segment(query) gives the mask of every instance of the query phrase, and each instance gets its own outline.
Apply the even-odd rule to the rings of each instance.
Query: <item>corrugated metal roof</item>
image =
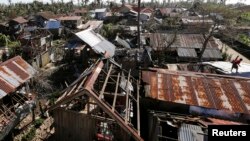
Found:
[[[102,8],[100,9],[95,9],[95,12],[98,13],[106,12],[108,10],[106,8]]]
[[[81,16],[65,16],[58,18],[58,20],[65,21],[70,20],[72,21],[76,20],[80,20],[81,18]]]
[[[89,28],[93,29],[94,30],[98,28],[101,28],[102,24],[103,26],[103,21],[91,20],[89,21],[85,24],[83,26],[84,29]]]
[[[0,99],[9,93],[14,92],[16,89],[18,87],[29,79],[35,74],[36,70],[26,62],[19,56],[17,56],[4,62],[0,64]]]
[[[114,55],[115,51],[115,46],[110,42],[105,39],[100,35],[96,33],[92,30],[90,29],[86,29],[86,30],[76,33],[76,37],[77,36],[83,41],[89,45],[96,53],[101,54],[105,54],[103,53],[107,52],[110,58],[111,57]]]
[[[204,132],[203,132],[201,127],[196,125],[186,124],[182,124],[180,128],[179,127],[178,140],[181,141],[203,141],[204,139]]]
[[[45,19],[49,20],[50,19],[54,19],[56,17],[53,12],[47,11],[42,11],[44,12],[39,12],[36,14],[44,18]]]
[[[196,53],[195,49],[180,48],[177,48],[177,53],[179,57],[185,57],[196,58],[197,57],[197,53]]]
[[[61,25],[60,21],[54,20],[49,20],[48,22],[47,20],[46,27],[44,28],[49,29],[57,29],[61,27]]]
[[[202,56],[204,58],[213,58],[222,59],[222,56],[220,50],[217,48],[209,48],[205,50]]]
[[[11,20],[14,21],[20,24],[25,23],[29,22],[28,21],[22,17],[17,17]]]
[[[178,47],[185,48],[202,48],[203,42],[204,44],[204,39],[202,34],[177,34],[174,43],[169,47],[176,48],[180,48]],[[166,47],[168,43],[172,41],[174,38],[174,34],[167,34],[157,33],[154,33],[150,34],[150,43],[152,47],[156,50],[161,50],[165,47]],[[214,38],[210,38],[210,39],[207,45],[207,48],[218,48],[218,46],[215,41]]]
[[[88,12],[87,8],[83,8],[79,9],[75,9],[74,13],[87,13]]]
[[[149,35],[150,39],[150,44],[154,50],[162,50],[167,47],[169,43],[170,43],[174,40],[170,47],[172,49],[176,49],[179,57],[189,57],[196,58],[197,56],[195,49],[197,49],[201,50],[204,42],[204,38],[202,34],[178,34],[177,33],[176,38],[174,34],[168,34],[154,33]],[[222,59],[222,56],[218,48],[218,44],[216,43],[214,38],[212,36],[209,41],[205,50],[203,54],[203,58],[210,59]]]
[[[119,44],[126,48],[131,48],[129,44],[127,43],[128,42],[122,39],[118,36],[116,36],[115,41]]]
[[[152,70],[146,70],[142,71],[142,79],[145,83],[149,85],[146,90],[146,96],[155,99],[172,102],[204,107],[223,110],[227,110],[239,113],[250,113],[250,79],[239,77],[233,77],[218,75],[200,73],[173,71],[162,69],[156,69]]]
[[[222,56],[219,50],[220,49],[214,48],[209,48],[205,50],[202,56],[203,59],[222,59]],[[177,53],[179,57],[197,58],[198,57],[196,52],[194,48],[177,48]]]
[[[206,120],[202,120],[202,124],[205,124],[206,126],[209,125],[241,125],[244,123],[237,122],[226,120],[219,119],[213,118],[208,118],[207,117],[208,121]]]

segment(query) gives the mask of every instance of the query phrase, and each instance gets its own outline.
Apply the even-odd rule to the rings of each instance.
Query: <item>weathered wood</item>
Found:
[[[112,106],[112,110],[114,113],[115,107],[117,96],[118,89],[120,77],[120,73],[119,72],[117,79],[115,91],[115,93]]]
[[[104,92],[109,78],[112,70],[113,64],[111,64],[107,75],[105,79],[105,81],[102,88],[100,93],[99,98],[102,98],[103,96],[103,94]]]
[[[127,81],[125,89],[126,91],[126,105],[125,109],[126,107],[125,112],[126,112],[125,115],[125,122],[127,125],[128,119],[128,105],[129,95],[129,91],[127,87],[128,87],[128,85],[130,77],[131,70],[129,70],[128,78]]]

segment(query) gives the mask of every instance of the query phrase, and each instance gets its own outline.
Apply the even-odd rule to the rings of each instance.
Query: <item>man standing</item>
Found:
[[[238,73],[238,67],[239,67],[241,62],[243,59],[242,58],[238,59],[239,56],[237,56],[232,62],[232,66],[231,71],[231,73],[234,68],[236,69],[236,73]]]

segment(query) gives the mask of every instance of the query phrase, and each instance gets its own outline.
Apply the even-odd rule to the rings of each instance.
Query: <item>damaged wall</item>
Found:
[[[93,140],[94,134],[96,129],[96,125],[95,120],[84,114],[79,113],[72,111],[61,109],[59,108],[54,111],[53,110],[55,129],[55,140],[58,141],[70,141],[68,140],[77,141],[89,141]]]

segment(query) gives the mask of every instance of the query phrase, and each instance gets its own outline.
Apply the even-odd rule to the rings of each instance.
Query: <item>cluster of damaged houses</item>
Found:
[[[220,40],[211,37],[202,56],[202,60],[207,61],[199,64],[189,64],[196,61],[202,48],[204,38],[200,31],[208,31],[213,24],[212,20],[208,19],[204,20],[195,12],[180,8],[149,8],[145,7],[139,8],[132,5],[123,5],[109,10],[105,8],[89,11],[85,9],[78,9],[71,15],[58,17],[48,12],[39,12],[29,20],[20,17],[10,20],[6,32],[12,32],[21,42],[24,49],[32,60],[30,65],[19,56],[10,59],[0,64],[0,101],[1,105],[0,112],[0,140],[4,137],[33,108],[36,99],[29,86],[38,69],[53,60],[52,37],[59,36],[65,32],[71,31],[73,35],[62,48],[70,52],[74,59],[79,59],[85,69],[66,89],[62,91],[60,96],[53,105],[49,105],[48,110],[50,114],[54,119],[55,140],[132,140],[196,140],[203,141],[207,140],[207,131],[208,125],[234,125],[249,124],[250,114],[250,91],[249,64],[243,63],[238,74],[245,77],[236,76],[230,72],[231,66],[230,62],[222,62],[222,51],[218,48]],[[177,34],[166,30],[152,33],[143,30],[143,24],[152,19],[156,22],[157,26],[161,26],[162,19],[170,17],[177,17],[181,16],[182,32]],[[126,32],[118,34],[114,40],[110,41],[106,39],[98,33],[106,20],[118,17],[126,22],[122,26]],[[142,32],[140,38],[141,46],[137,48],[137,13],[139,9],[141,13],[141,26]],[[164,68],[157,66],[158,56],[164,53],[170,63],[165,64]],[[84,21],[82,17],[89,13],[95,20]],[[204,73],[197,72],[202,64]],[[169,42],[173,43],[166,49]],[[130,35],[127,39],[125,35]]]

